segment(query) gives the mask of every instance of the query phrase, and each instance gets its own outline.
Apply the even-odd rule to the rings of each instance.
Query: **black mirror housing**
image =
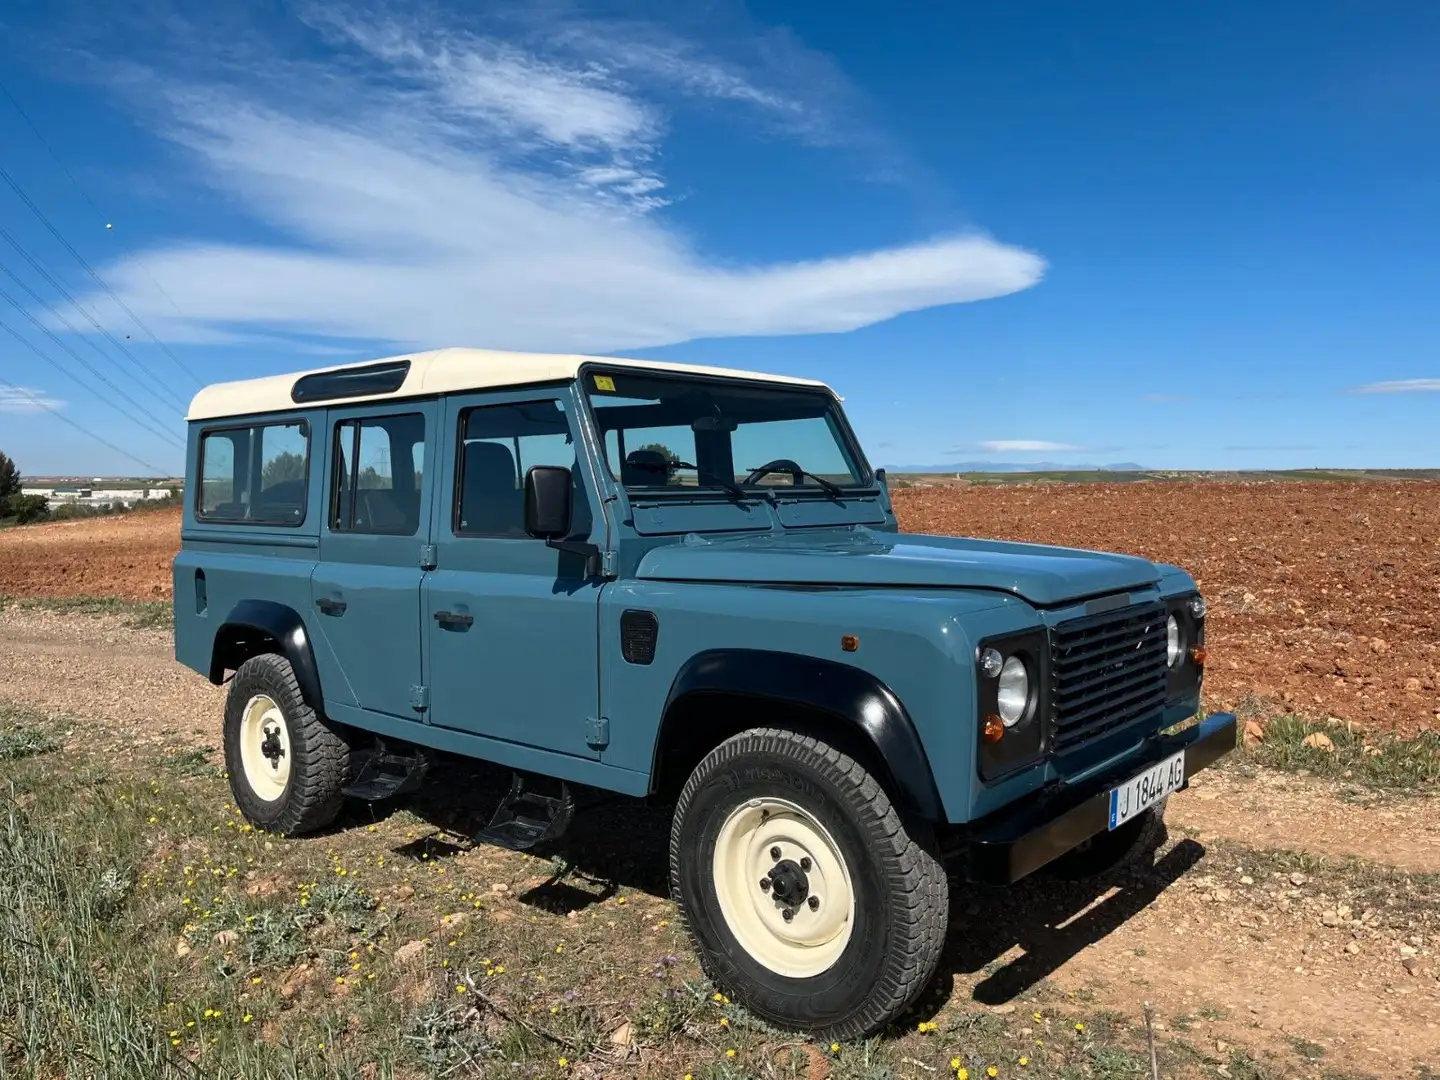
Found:
[[[534,538],[548,540],[560,539],[569,535],[572,523],[572,472],[565,467],[536,465],[527,470],[524,487],[524,522],[526,532]]]

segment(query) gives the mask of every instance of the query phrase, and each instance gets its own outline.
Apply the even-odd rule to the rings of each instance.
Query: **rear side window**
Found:
[[[420,525],[424,467],[425,421],[421,413],[346,420],[336,425],[330,525],[331,531],[411,536],[416,534]]]
[[[203,432],[200,442],[200,481],[196,517],[208,521],[297,526],[305,519],[309,450],[309,427],[305,421],[287,421]]]

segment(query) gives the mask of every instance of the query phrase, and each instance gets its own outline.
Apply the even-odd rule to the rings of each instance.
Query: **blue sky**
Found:
[[[1440,138],[1440,5],[1418,2],[1107,4],[585,3],[548,0],[517,5],[17,1],[0,14],[0,80],[36,128],[0,93],[1,225],[0,310],[0,445],[28,472],[133,473],[144,463],[180,469],[181,408],[199,384],[449,344],[655,356],[819,376],[838,388],[874,462],[1128,461],[1169,468],[1440,466]]]

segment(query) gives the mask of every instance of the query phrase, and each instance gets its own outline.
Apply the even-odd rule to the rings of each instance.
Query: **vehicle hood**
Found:
[[[1161,570],[1149,561],[1135,557],[1077,549],[997,541],[882,532],[856,527],[810,533],[775,533],[717,538],[692,535],[677,543],[654,548],[642,557],[636,575],[644,580],[928,588],[975,588],[1013,593],[1038,606],[1049,606],[1107,593],[1155,585]]]

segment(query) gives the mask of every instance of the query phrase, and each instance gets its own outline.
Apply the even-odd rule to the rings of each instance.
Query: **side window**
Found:
[[[335,466],[331,476],[330,531],[410,536],[419,532],[423,486],[425,423],[423,414],[404,414],[340,421],[335,426]]]
[[[577,472],[577,455],[562,403],[556,400],[474,407],[461,413],[457,484],[453,523],[456,535],[510,538],[529,538],[524,528],[523,487],[525,473],[535,465],[555,465],[571,469],[574,480],[574,521],[576,534],[588,533],[590,525],[588,502]]]
[[[299,526],[305,518],[310,429],[304,421],[281,422],[203,432],[200,443],[200,481],[196,512],[199,519],[211,521]]]

